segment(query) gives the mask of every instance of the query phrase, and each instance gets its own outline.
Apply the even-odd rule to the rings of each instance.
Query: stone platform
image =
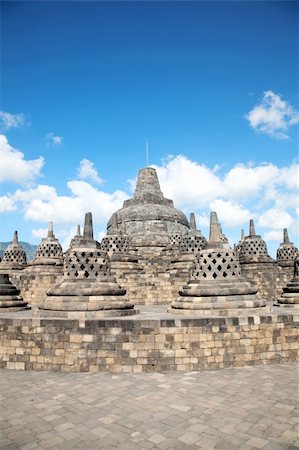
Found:
[[[178,316],[167,313],[167,305],[152,306],[140,307],[140,314],[136,316],[99,319],[72,319],[33,317],[31,311],[0,314],[0,367],[19,370],[46,370],[62,372],[156,372],[167,370],[190,370],[213,369],[264,364],[289,363],[298,360],[299,341],[298,336],[299,314],[291,310],[272,307],[271,313],[234,317],[207,317],[203,318]]]
[[[235,450],[294,450],[299,447],[298,426],[298,366],[282,364],[278,366],[264,366],[212,371],[132,374],[90,374],[76,373],[70,374],[43,372],[26,372],[0,371],[0,420],[1,450],[85,450],[144,450],[148,449],[171,450],[195,450],[202,449]]]

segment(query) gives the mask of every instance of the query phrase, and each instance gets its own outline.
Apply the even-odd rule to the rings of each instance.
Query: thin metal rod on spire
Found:
[[[148,150],[148,141],[146,141],[146,167],[147,167],[149,163],[148,162],[149,157]]]

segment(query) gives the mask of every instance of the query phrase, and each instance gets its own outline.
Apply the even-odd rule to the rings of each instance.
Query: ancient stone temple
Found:
[[[207,315],[216,315],[223,316],[235,314],[248,314],[254,312],[265,311],[266,302],[260,296],[257,292],[257,288],[243,278],[242,276],[237,254],[228,247],[220,226],[218,222],[216,213],[212,211],[210,223],[210,236],[204,247],[198,254],[196,260],[196,266],[190,281],[179,292],[180,296],[171,305],[169,312],[177,314],[206,316]]]
[[[61,246],[53,231],[53,223],[49,221],[47,237],[43,238],[37,249],[34,259],[28,265],[24,270],[19,278],[14,280],[22,290],[24,299],[35,309],[40,302],[40,299],[44,297],[47,291],[53,287],[54,285],[63,274],[63,266],[64,260],[63,251]]]
[[[188,259],[182,252],[182,246],[187,252],[193,253],[202,246],[204,239],[200,232],[196,231],[195,219],[191,231],[188,220],[182,212],[175,208],[172,200],[166,199],[161,191],[156,171],[150,167],[139,170],[134,197],[125,201],[122,208],[114,213],[107,224],[107,236],[102,239],[101,248],[111,256],[111,270],[117,280],[127,291],[129,298],[136,304],[169,303],[176,297],[178,289],[189,279],[189,268],[181,271],[178,270],[179,263]]]
[[[249,225],[249,235],[245,236],[243,240],[238,243],[238,252],[242,275],[250,282],[257,286],[259,292],[262,297],[271,302],[278,297],[281,289],[279,281],[280,275],[279,268],[276,262],[269,255],[265,241],[260,237],[262,236],[256,234],[253,220],[251,218]]]
[[[45,271],[49,272],[51,271],[62,272],[63,262],[64,262],[63,255],[63,251],[58,239],[55,236],[53,230],[53,223],[49,222],[48,228],[48,232],[47,237],[43,239],[37,249],[34,260],[29,264],[30,269],[36,271]]]
[[[15,231],[13,236],[13,240],[11,244],[7,248],[4,253],[2,261],[0,263],[0,273],[11,273],[17,270],[20,270],[25,268],[27,264],[26,253],[22,247],[19,243],[18,238],[18,233],[19,232]]]
[[[294,308],[299,310],[299,256],[293,261],[293,277],[287,285],[287,286],[283,288],[283,292],[280,298],[278,299],[277,306],[289,308]]]
[[[6,312],[21,311],[29,308],[27,304],[20,295],[20,290],[15,287],[11,282],[9,278],[8,274],[0,273],[0,312]]]
[[[283,241],[280,245],[277,251],[276,261],[283,271],[291,276],[293,275],[293,271],[294,263],[299,254],[298,250],[292,242],[290,242],[287,229],[285,228],[283,231]]]
[[[81,233],[80,225],[77,225],[77,229],[76,233],[73,238],[72,238],[70,242],[70,246],[68,247],[72,248],[78,244],[81,238],[82,238]]]
[[[84,231],[83,235],[71,249],[67,252],[64,270],[64,275],[61,281],[57,282],[53,289],[49,290],[43,301],[39,306],[39,314],[47,316],[52,316],[74,318],[89,318],[109,316],[116,316],[136,314],[133,304],[129,302],[125,295],[126,291],[119,286],[110,272],[110,265],[107,254],[103,253],[98,242],[94,240],[93,235],[92,217],[91,213],[87,213],[85,218]]]

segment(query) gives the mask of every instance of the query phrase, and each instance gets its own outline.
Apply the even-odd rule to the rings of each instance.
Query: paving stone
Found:
[[[226,369],[216,371],[127,374],[54,373],[0,371],[0,431],[1,439],[0,450],[78,450],[140,450],[144,449],[175,450],[217,449],[222,450],[244,449],[289,450],[298,448],[298,395],[297,366],[293,364],[272,366],[257,366],[252,368]]]

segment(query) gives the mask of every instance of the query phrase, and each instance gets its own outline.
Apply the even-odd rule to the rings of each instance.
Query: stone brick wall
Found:
[[[194,264],[194,259],[193,255],[184,256],[183,262],[178,259],[174,261],[155,258],[148,260],[140,260],[136,262],[111,260],[111,272],[116,279],[119,285],[127,290],[127,296],[130,302],[135,305],[168,304],[177,299],[179,290],[189,281]]]
[[[44,370],[68,372],[149,372],[168,370],[194,370],[244,366],[262,364],[283,363],[298,360],[299,338],[298,330],[299,315],[277,314],[258,317],[198,319],[137,319],[74,320],[27,318],[19,319],[0,316],[0,368],[30,370]]]
[[[249,263],[241,264],[241,272],[245,279],[249,281],[257,287],[261,297],[271,303],[275,302],[279,297],[281,293],[284,282],[282,278],[279,266],[275,263]]]
[[[45,296],[47,291],[53,288],[57,280],[62,277],[62,274],[49,273],[47,274],[30,274],[24,272],[23,274],[17,275],[11,277],[11,281],[21,290],[21,294],[24,300],[28,302],[29,306],[33,309],[36,309],[38,305]]]

